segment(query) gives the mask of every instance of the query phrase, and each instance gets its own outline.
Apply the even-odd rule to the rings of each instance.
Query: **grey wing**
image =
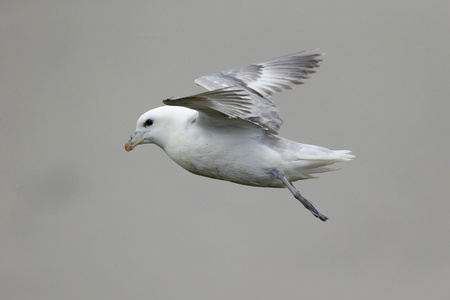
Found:
[[[256,95],[252,94],[242,88],[232,87],[215,90],[187,97],[177,98],[170,98],[163,101],[166,105],[182,106],[199,111],[199,122],[204,125],[217,126],[223,126],[230,125],[240,127],[257,127],[262,128],[272,133],[276,134],[282,123],[281,119],[278,117],[277,110],[271,101]]]
[[[309,78],[309,74],[316,72],[313,69],[319,66],[319,62],[322,61],[321,54],[304,52],[301,52],[281,57],[265,62],[253,64],[247,66],[200,77],[195,80],[195,83],[209,90],[213,90],[233,86],[239,86],[267,99],[275,92],[280,92],[284,89],[292,89],[292,85],[303,83],[303,79]]]

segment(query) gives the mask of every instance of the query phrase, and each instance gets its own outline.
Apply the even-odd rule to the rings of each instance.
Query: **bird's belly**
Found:
[[[180,147],[175,151],[171,153],[167,153],[175,162],[188,171],[195,174],[211,178],[229,181],[240,184],[263,187],[283,187],[284,185],[270,172],[274,168],[273,163],[262,159],[261,152],[249,147],[232,147],[225,149],[206,144],[193,150],[192,148],[186,149]]]

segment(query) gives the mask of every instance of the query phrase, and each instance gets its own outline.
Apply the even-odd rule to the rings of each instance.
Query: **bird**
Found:
[[[313,178],[313,174],[335,170],[328,165],[338,162],[349,161],[355,157],[350,150],[331,150],[324,147],[296,142],[279,136],[278,131],[283,123],[278,114],[278,109],[269,98],[275,93],[290,89],[295,85],[301,84],[315,71],[322,59],[322,54],[315,51],[303,51],[263,62],[199,77],[194,82],[208,91],[187,97],[171,98],[162,101],[165,105],[147,111],[138,118],[136,129],[124,146],[127,153],[142,144],[155,144],[164,150],[168,156],[180,166],[193,174],[250,186],[277,188],[286,188],[316,217],[323,221],[329,219],[313,203],[302,196],[291,182]]]

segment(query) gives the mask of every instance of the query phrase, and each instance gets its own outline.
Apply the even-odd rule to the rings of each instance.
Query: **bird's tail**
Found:
[[[307,145],[303,144],[302,150],[299,154],[296,168],[304,177],[302,179],[316,178],[310,174],[320,173],[337,170],[339,168],[335,168],[328,166],[338,162],[350,161],[355,157],[350,150],[331,150],[323,147],[311,145]]]

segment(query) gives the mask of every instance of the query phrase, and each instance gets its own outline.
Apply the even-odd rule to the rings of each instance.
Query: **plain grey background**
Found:
[[[1,1],[0,6],[0,177],[0,296],[1,300],[52,299],[447,299],[450,293],[449,138],[450,1],[442,1],[90,1]],[[342,170],[321,175],[319,179],[297,182],[296,187],[331,218],[324,223],[315,218],[296,201],[287,190],[254,188],[195,176],[175,165],[158,146],[146,145],[126,154],[123,146],[135,128],[137,117],[170,96],[184,96],[203,91],[192,82],[200,76],[316,47],[326,54],[319,70],[303,85],[273,97],[285,122],[280,135],[298,141],[338,149],[350,149],[358,156],[354,161],[341,164]]]

